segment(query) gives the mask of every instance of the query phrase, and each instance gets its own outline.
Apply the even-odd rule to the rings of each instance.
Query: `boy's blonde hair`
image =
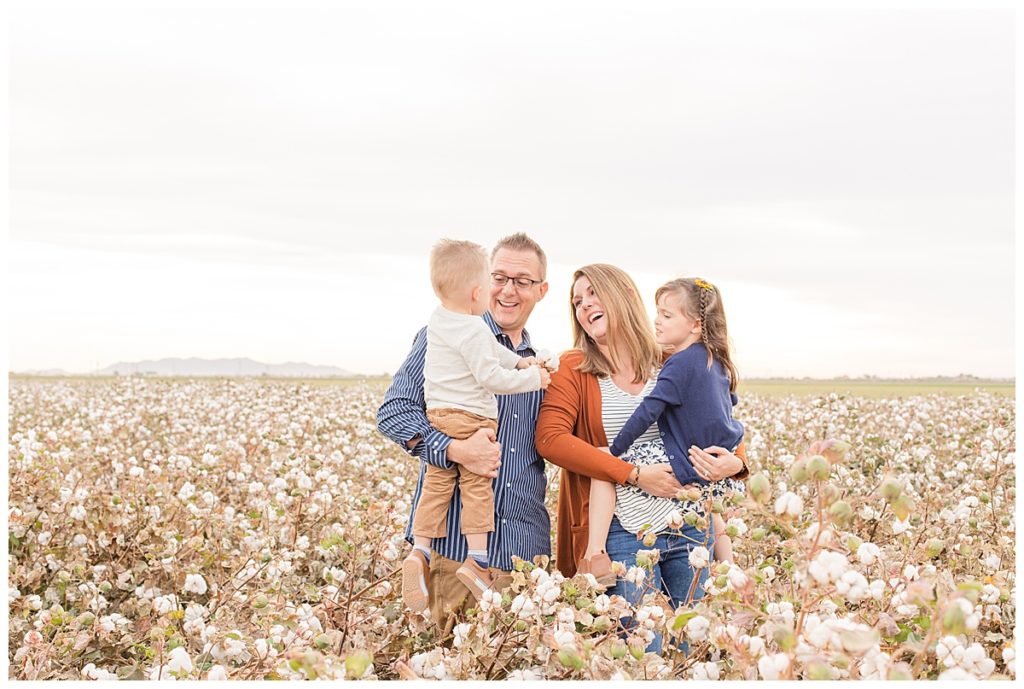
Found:
[[[433,246],[430,256],[430,271],[431,283],[435,293],[439,298],[446,299],[455,297],[462,288],[475,283],[489,268],[489,263],[485,248],[470,241],[443,239]]]
[[[570,289],[570,311],[574,347],[583,351],[584,357],[578,370],[600,376],[609,376],[618,371],[619,363],[616,352],[629,353],[633,366],[633,382],[638,383],[647,380],[653,369],[661,367],[662,351],[655,339],[651,324],[635,283],[623,270],[609,264],[592,264],[580,268],[574,273]],[[587,277],[595,293],[601,301],[607,321],[607,332],[608,356],[601,352],[597,344],[584,330],[576,318],[572,290],[580,277]]]

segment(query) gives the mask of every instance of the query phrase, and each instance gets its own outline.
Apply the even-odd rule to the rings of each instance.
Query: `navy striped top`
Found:
[[[537,454],[534,444],[535,428],[543,391],[498,396],[498,441],[501,445],[501,464],[493,484],[495,511],[495,531],[488,535],[488,552],[491,566],[504,570],[512,570],[512,554],[529,561],[536,555],[550,555],[550,518],[545,505],[546,480],[544,460]],[[422,461],[411,508],[413,514],[421,494],[426,463],[445,468],[456,467],[447,458],[447,450],[452,438],[433,429],[426,417],[424,394],[424,367],[427,343],[425,326],[415,336],[411,352],[395,375],[377,415],[378,430],[412,455]],[[432,550],[447,558],[461,562],[468,556],[467,543],[461,533],[461,495],[457,484],[447,517],[448,537],[432,539]],[[523,357],[536,355],[526,330],[517,349],[488,313],[482,316],[499,343]],[[405,443],[417,436],[422,439],[411,451]],[[412,543],[412,518],[411,514],[405,537]]]

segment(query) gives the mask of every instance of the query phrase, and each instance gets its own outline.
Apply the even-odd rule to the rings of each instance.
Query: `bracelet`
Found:
[[[627,477],[626,482],[629,485],[633,486],[637,486],[640,476],[640,467],[634,467],[629,476]]]

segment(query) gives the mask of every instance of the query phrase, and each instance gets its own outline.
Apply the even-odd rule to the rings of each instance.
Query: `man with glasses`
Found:
[[[483,428],[466,440],[454,440],[433,428],[427,420],[423,391],[426,347],[426,327],[416,335],[410,354],[395,375],[377,415],[379,431],[401,445],[411,455],[437,467],[452,468],[455,463],[476,474],[494,478],[494,528],[488,543],[488,554],[496,590],[510,584],[513,555],[530,561],[536,555],[550,555],[550,519],[544,504],[546,485],[543,460],[534,449],[534,430],[543,393],[539,391],[498,396],[498,433]],[[499,343],[523,357],[537,356],[524,326],[536,303],[547,294],[546,257],[540,246],[522,232],[500,239],[491,253],[490,311],[482,317]],[[454,575],[467,556],[467,543],[461,532],[461,497],[457,486],[447,515],[448,537],[432,539],[428,586],[432,618],[446,636],[455,622],[455,613],[463,609],[470,591]],[[423,484],[425,467],[422,463],[411,509],[414,514]],[[405,536],[412,543],[411,520]]]

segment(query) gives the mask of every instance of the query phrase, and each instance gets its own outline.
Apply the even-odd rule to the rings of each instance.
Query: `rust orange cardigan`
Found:
[[[559,356],[560,364],[544,396],[536,428],[535,444],[539,455],[562,468],[557,509],[556,566],[565,577],[575,575],[576,565],[584,556],[588,539],[589,517],[588,513],[590,480],[594,478],[623,485],[633,469],[633,465],[598,449],[609,445],[602,422],[601,397],[597,376],[576,370],[584,358],[581,350],[571,350]],[[746,463],[745,448],[742,442],[735,454]],[[734,478],[743,479],[749,474],[745,466]]]

